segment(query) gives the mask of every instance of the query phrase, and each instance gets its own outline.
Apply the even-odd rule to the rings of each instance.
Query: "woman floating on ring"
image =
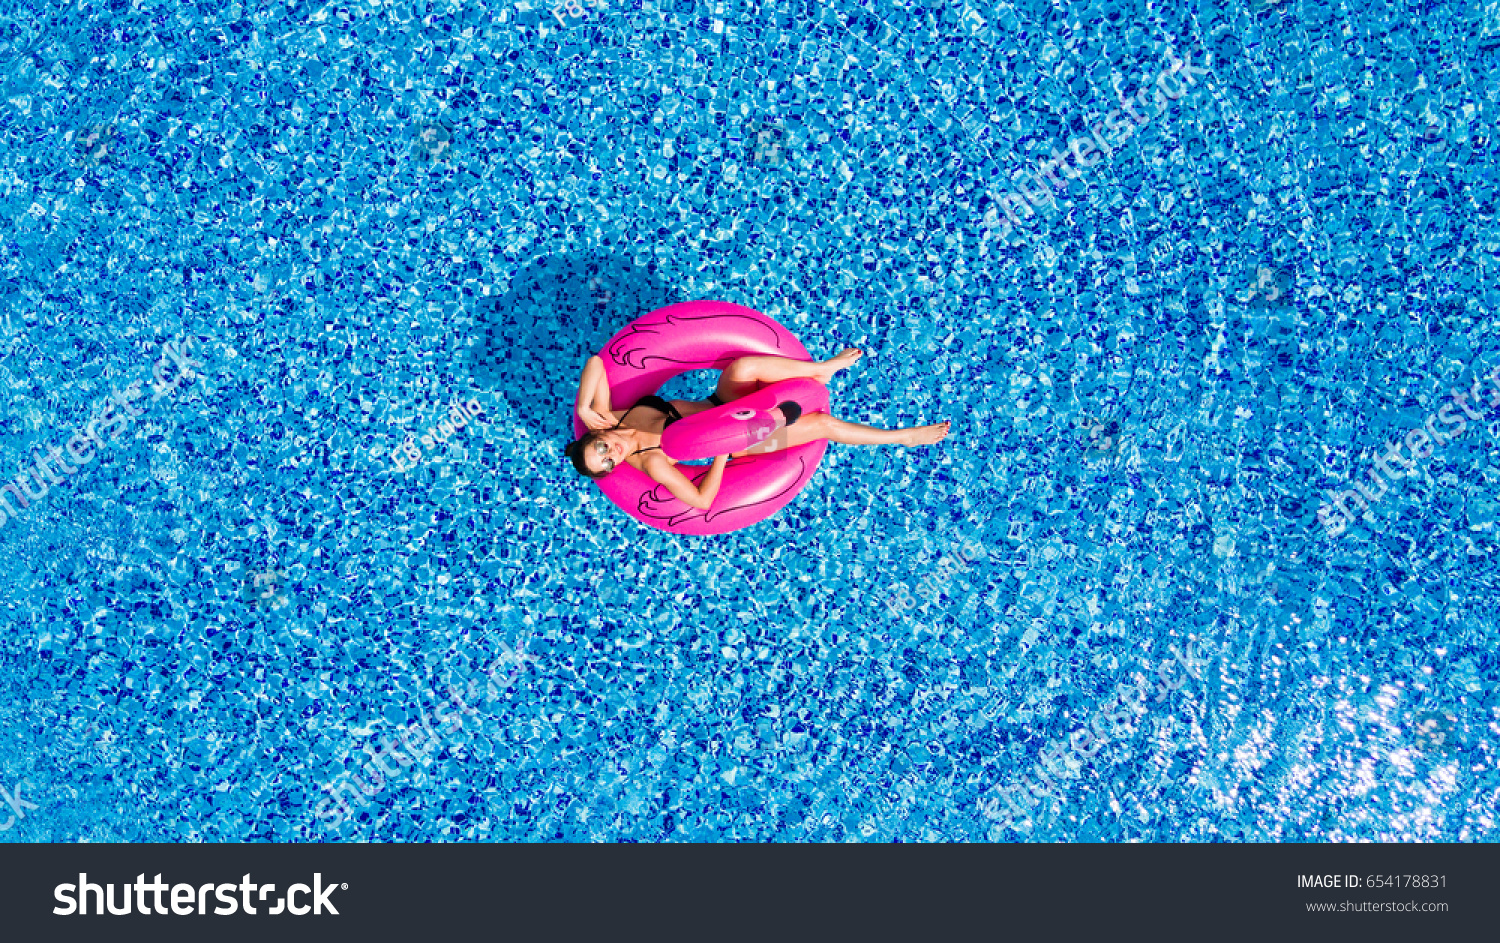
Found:
[[[564,449],[579,473],[594,479],[604,479],[622,462],[640,470],[690,507],[705,511],[711,508],[720,489],[726,464],[734,455],[717,454],[708,474],[696,486],[677,466],[678,461],[662,449],[663,431],[672,423],[745,397],[768,385],[798,378],[811,378],[825,386],[836,373],[851,366],[864,355],[859,349],[847,348],[834,358],[816,363],[775,356],[743,356],[730,362],[722,371],[715,394],[705,401],[664,400],[654,394],[643,396],[627,410],[613,410],[604,362],[599,356],[590,357],[581,376],[576,404],[577,414],[589,431]],[[768,437],[737,454],[762,454],[792,448],[821,439],[852,445],[899,444],[909,446],[936,444],[948,435],[950,422],[900,429],[886,430],[839,420],[825,412],[803,413],[796,403],[786,401],[771,411],[776,430]]]

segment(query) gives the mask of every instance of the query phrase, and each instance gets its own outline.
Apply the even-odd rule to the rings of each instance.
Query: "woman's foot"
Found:
[[[940,423],[901,430],[903,434],[900,444],[908,446],[919,446],[935,444],[945,439],[948,435],[951,423],[946,421]]]
[[[849,367],[863,357],[864,352],[857,348],[846,348],[836,356],[820,363],[818,369],[814,371],[814,377],[821,383],[826,385],[836,373]]]

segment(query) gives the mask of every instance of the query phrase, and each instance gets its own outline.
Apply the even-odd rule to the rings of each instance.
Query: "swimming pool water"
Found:
[[[0,836],[13,841],[615,840],[1494,840],[1497,797],[1497,409],[1465,400],[1482,415],[1335,537],[1317,513],[1422,421],[1496,366],[1495,114],[1500,85],[1500,14],[1491,3],[836,3],[645,2],[151,4],[112,0],[90,11],[0,10],[1,354],[5,467],[50,490],[5,522],[0,720]],[[856,344],[870,355],[832,384],[836,414],[879,426],[953,420],[952,437],[934,449],[833,447],[809,488],[770,522],[721,538],[681,538],[640,528],[570,470],[560,454],[582,361],[629,318],[696,297],[742,302],[778,318],[819,357]],[[29,475],[134,381],[149,391],[164,343],[187,341],[203,366],[70,472]],[[1072,147],[1163,73],[1168,92],[1126,139],[1081,156]],[[395,472],[389,454],[439,423],[456,399],[481,402],[486,416]],[[435,720],[449,687],[488,677],[466,698],[458,731]],[[321,804],[355,774],[372,792],[342,817]],[[667,395],[706,396],[712,376],[674,380]],[[371,757],[406,738],[377,787]],[[525,654],[513,681],[488,673],[513,650]],[[1183,59],[1208,73],[1181,85]]]

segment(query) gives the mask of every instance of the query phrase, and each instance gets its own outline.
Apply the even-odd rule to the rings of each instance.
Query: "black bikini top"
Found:
[[[657,410],[667,417],[663,429],[683,418],[677,409],[668,401],[655,394],[648,394],[640,399],[637,403],[627,409],[614,428],[618,429],[631,410],[639,406],[644,405]],[[632,456],[641,452],[662,448],[658,445],[638,449],[631,453]]]

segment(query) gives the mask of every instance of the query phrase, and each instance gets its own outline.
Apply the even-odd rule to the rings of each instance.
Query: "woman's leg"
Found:
[[[737,359],[724,369],[715,391],[721,400],[727,403],[752,393],[764,385],[800,377],[811,377],[826,385],[835,373],[855,363],[864,354],[856,348],[847,348],[837,356],[825,361],[802,361],[776,356],[748,356]]]
[[[881,429],[837,419],[826,413],[803,414],[795,425],[780,429],[768,439],[745,452],[751,453],[780,451],[820,439],[854,445],[898,444],[910,446],[934,444],[946,438],[951,424],[947,422],[901,429]]]

